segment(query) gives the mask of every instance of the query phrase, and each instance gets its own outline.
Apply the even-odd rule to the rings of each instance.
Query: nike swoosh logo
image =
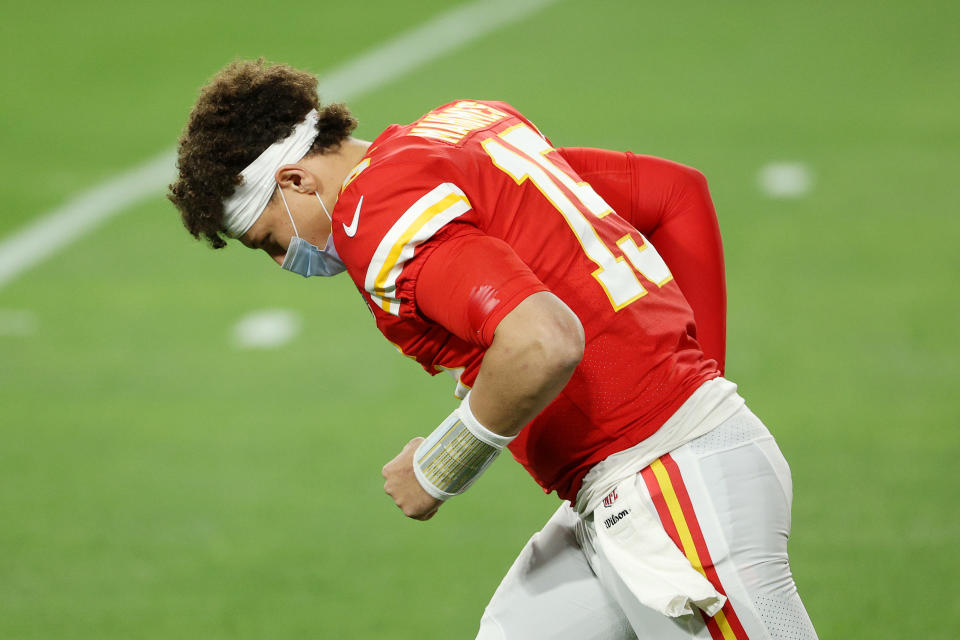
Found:
[[[362,205],[364,196],[361,196],[357,206],[355,212],[353,219],[350,225],[343,224],[344,231],[349,238],[355,236],[358,226],[359,221],[359,217]]]

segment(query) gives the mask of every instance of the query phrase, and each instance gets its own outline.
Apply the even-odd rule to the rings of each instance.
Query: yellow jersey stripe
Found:
[[[464,192],[452,183],[442,183],[421,197],[400,216],[381,240],[368,265],[364,287],[375,303],[388,313],[399,315],[400,305],[396,292],[396,283],[406,262],[412,258],[416,247],[429,239],[447,223],[470,210],[471,206]]]
[[[439,202],[426,209],[407,229],[394,244],[390,250],[374,282],[374,292],[382,296],[387,292],[389,272],[397,265],[402,251],[424,226],[436,216],[445,211],[458,201],[466,201],[466,197],[456,194],[449,194]]]

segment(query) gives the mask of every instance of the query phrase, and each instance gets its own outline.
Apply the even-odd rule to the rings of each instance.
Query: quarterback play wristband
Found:
[[[445,500],[466,490],[514,438],[500,435],[492,432],[480,424],[470,409],[468,393],[459,407],[450,414],[420,445],[414,455],[413,467],[417,479],[423,488],[436,499]]]

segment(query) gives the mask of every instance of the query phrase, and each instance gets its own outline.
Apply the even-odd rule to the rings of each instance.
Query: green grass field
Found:
[[[791,555],[795,577],[821,638],[960,638],[957,556],[960,437],[959,253],[960,51],[955,32],[960,8],[949,2],[690,3],[668,10],[651,3],[562,0],[398,78],[352,102],[364,138],[457,97],[504,99],[522,109],[557,145],[591,145],[656,154],[699,167],[710,180],[726,243],[729,294],[728,374],[777,437],[794,471],[795,499]],[[380,337],[349,280],[303,280],[236,246],[215,253],[188,237],[171,205],[158,196],[131,208],[0,289],[0,638],[472,638],[483,607],[520,547],[556,507],[511,460],[503,459],[474,488],[426,524],[405,520],[381,490],[380,468],[411,436],[428,432],[453,406],[449,377],[430,379]],[[174,145],[200,84],[232,58],[262,56],[323,73],[449,7],[441,1],[295,6],[174,0],[151,4],[75,2],[40,14],[33,5],[4,2],[0,162],[0,241],[58,204]],[[290,309],[304,324],[294,341],[275,349],[237,350],[229,330],[245,313],[266,308]],[[772,199],[756,186],[761,166],[780,161],[805,163],[815,179],[809,193],[793,199]],[[27,318],[26,327],[6,327],[11,317]]]

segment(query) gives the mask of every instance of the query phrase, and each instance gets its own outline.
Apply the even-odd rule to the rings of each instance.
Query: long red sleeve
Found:
[[[559,148],[560,154],[583,179],[590,183],[597,192],[620,216],[625,218],[651,241],[665,261],[693,310],[697,326],[697,339],[706,356],[715,359],[722,372],[725,364],[726,316],[725,274],[721,239],[716,214],[705,178],[699,171],[681,164],[650,156],[588,148]]]

